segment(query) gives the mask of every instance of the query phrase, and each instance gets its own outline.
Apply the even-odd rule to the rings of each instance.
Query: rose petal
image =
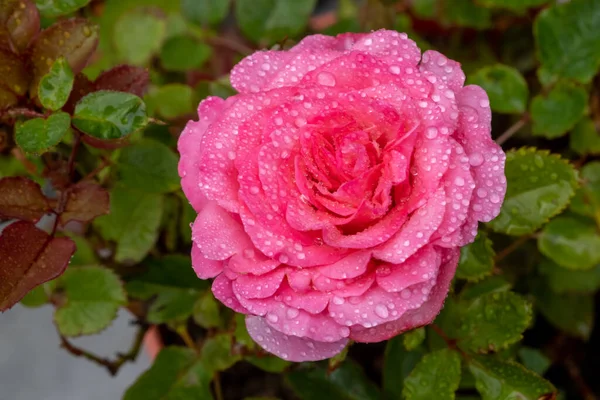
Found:
[[[379,266],[376,272],[376,277],[377,283],[380,287],[389,292],[400,292],[407,288],[430,279],[436,274],[440,265],[441,258],[431,245],[424,247],[404,262],[401,264],[383,264]]]
[[[448,86],[450,90],[458,91],[463,87],[465,80],[465,76],[459,63],[449,59],[439,52],[433,50],[429,50],[423,53],[420,66],[421,71],[429,71],[431,72],[440,79]]]
[[[246,314],[250,311],[243,307],[237,299],[233,291],[232,286],[232,281],[223,274],[219,274],[214,280],[212,286],[212,291],[216,299],[220,301],[226,306],[237,312]]]
[[[284,268],[280,268],[262,275],[254,275],[250,274],[244,275],[239,275],[233,283],[233,290],[237,297],[241,296],[248,299],[255,299],[253,298],[263,299],[272,296],[279,288],[282,282],[286,272]]]
[[[197,275],[201,279],[209,279],[215,277],[223,271],[223,266],[224,262],[219,260],[212,260],[205,258],[198,246],[192,246],[191,256],[192,264],[193,268]]]
[[[264,318],[253,316],[246,316],[246,324],[248,332],[255,342],[259,344],[265,350],[287,360],[296,362],[307,361],[316,361],[326,359],[332,357],[344,349],[347,343],[347,338],[336,342],[328,343],[295,336],[286,335],[269,327]]]

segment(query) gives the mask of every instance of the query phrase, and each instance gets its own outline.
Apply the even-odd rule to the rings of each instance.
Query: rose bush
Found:
[[[199,120],[189,122],[179,141],[179,170],[185,194],[198,214],[193,226],[192,263],[201,279],[215,278],[212,289],[216,297],[233,310],[247,315],[248,332],[263,348],[285,359],[296,361],[325,359],[341,351],[350,339],[361,342],[377,342],[431,322],[442,307],[459,258],[459,249],[475,239],[479,221],[490,221],[498,214],[506,189],[503,151],[491,140],[491,113],[487,94],[478,86],[464,86],[465,77],[458,63],[433,50],[423,53],[404,33],[382,30],[367,34],[345,34],[335,37],[311,35],[288,51],[259,51],[241,61],[231,72],[231,82],[239,94],[226,99],[207,97],[198,108]]]

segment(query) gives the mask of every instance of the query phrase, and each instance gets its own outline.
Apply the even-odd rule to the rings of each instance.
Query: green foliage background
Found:
[[[143,335],[154,326],[168,345],[124,395],[124,400],[193,399],[325,399],[490,400],[595,399],[600,395],[597,314],[600,275],[600,0],[342,0],[331,2],[307,0],[0,0],[0,81],[0,178],[26,177],[42,187],[24,180],[1,180],[0,218],[35,222],[48,210],[59,216],[49,237],[69,237],[78,247],[66,272],[55,280],[15,277],[7,255],[0,250],[0,278],[22,283],[23,304],[32,308],[52,302],[63,347],[76,355],[82,355],[114,373],[139,352]],[[243,320],[214,300],[208,282],[198,280],[190,267],[190,224],[196,215],[180,191],[175,140],[187,121],[195,117],[196,104],[207,95],[232,96],[227,74],[233,65],[252,51],[267,47],[288,48],[308,33],[366,32],[381,27],[405,32],[424,49],[435,49],[461,62],[469,83],[480,85],[488,92],[493,112],[493,136],[507,152],[508,193],[499,217],[481,227],[476,242],[462,249],[458,272],[444,309],[433,324],[379,344],[354,344],[332,361],[292,364],[262,352],[248,337]],[[69,337],[99,333],[110,325],[120,307],[128,308],[141,328],[129,354],[106,358],[72,346]],[[11,292],[0,281],[0,309],[9,309]],[[10,195],[25,187],[29,196],[19,209]],[[36,39],[35,6],[39,12],[43,39]],[[66,260],[50,261],[59,276],[65,268]]]

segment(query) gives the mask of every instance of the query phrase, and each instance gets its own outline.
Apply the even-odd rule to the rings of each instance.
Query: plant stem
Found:
[[[496,139],[496,143],[501,146],[515,134],[526,125],[529,120],[529,114],[524,114],[521,119],[514,124],[510,127],[502,134]]]
[[[214,381],[214,388],[215,392],[216,400],[222,400],[224,399],[223,395],[221,382],[220,379],[220,375],[218,371],[217,371],[214,376],[213,383]]]
[[[496,255],[494,259],[496,263],[500,261],[510,254],[530,239],[534,237],[534,233],[529,235],[525,235],[520,237],[505,248],[498,253]]]
[[[113,360],[101,357],[84,349],[82,349],[72,344],[68,339],[61,335],[60,334],[61,346],[70,353],[75,356],[84,358],[106,368],[110,374],[114,376],[125,363],[129,361],[134,361],[137,357],[141,349],[143,342],[143,338],[149,326],[142,324],[129,351],[123,354],[117,354],[117,358]]]
[[[196,352],[198,351],[196,344],[189,334],[189,333],[186,326],[184,325],[180,325],[182,326],[177,327],[176,331],[182,339],[186,345],[188,347]]]

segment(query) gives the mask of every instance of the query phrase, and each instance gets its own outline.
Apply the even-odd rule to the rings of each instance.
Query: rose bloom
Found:
[[[432,50],[424,53],[401,32],[382,30],[367,34],[345,34],[334,37],[313,34],[288,51],[259,51],[243,59],[231,72],[231,84],[240,93],[226,100],[210,96],[199,105],[199,121],[190,121],[179,139],[180,163],[183,190],[198,214],[193,226],[192,264],[200,279],[215,278],[212,288],[215,296],[228,307],[245,315],[249,334],[264,349],[292,362],[329,358],[342,350],[350,339],[359,342],[378,342],[431,322],[440,311],[457,266],[460,247],[474,241],[479,221],[491,221],[498,213],[505,194],[504,153],[491,139],[491,113],[487,95],[479,86],[464,86],[465,77],[459,64]]]

